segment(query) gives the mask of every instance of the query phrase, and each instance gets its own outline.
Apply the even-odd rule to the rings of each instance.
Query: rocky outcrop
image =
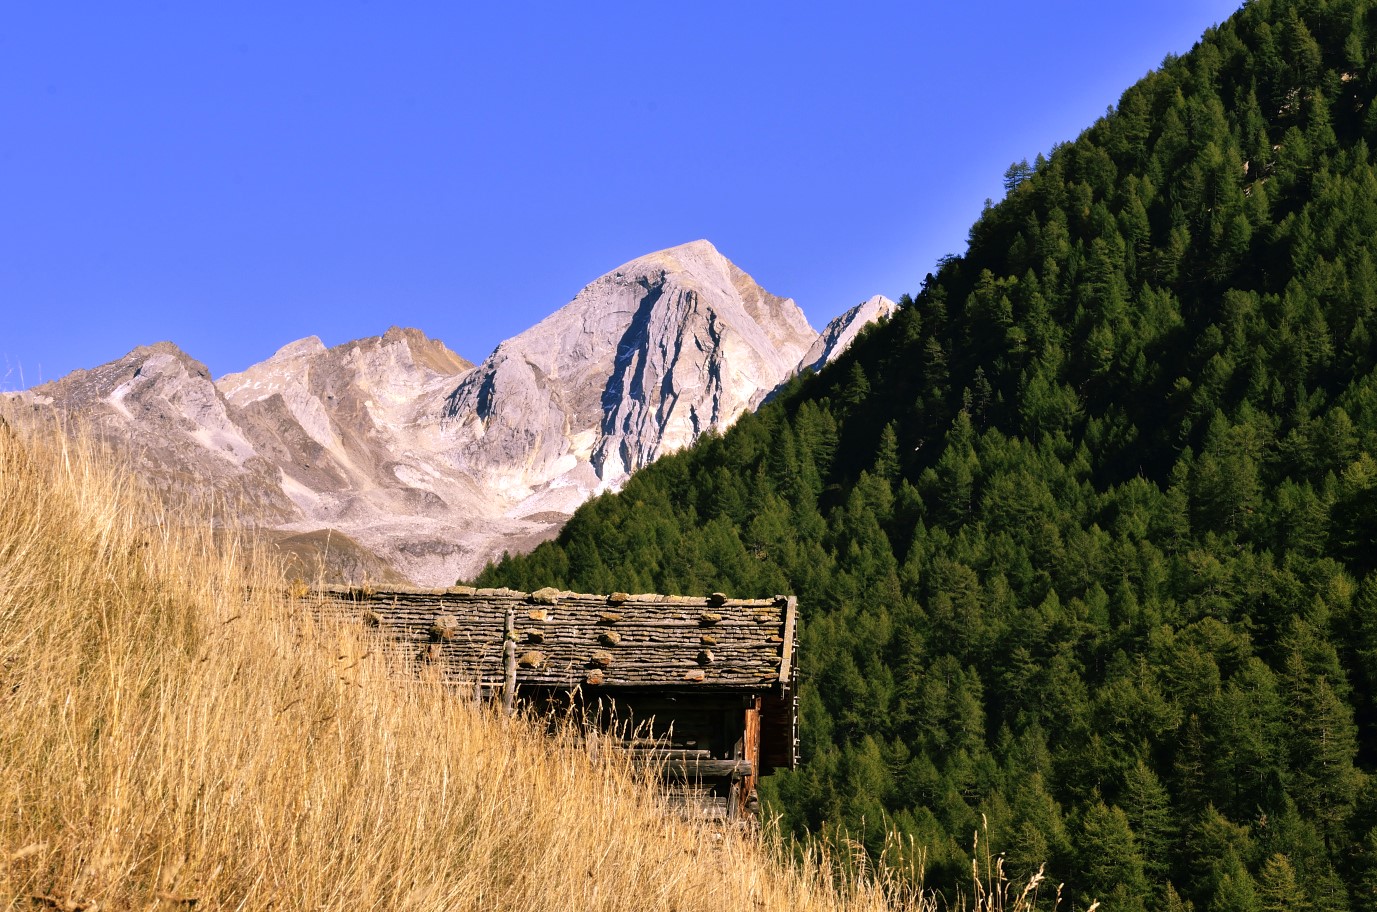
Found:
[[[798,364],[798,373],[808,370],[818,371],[847,349],[865,326],[890,317],[899,308],[895,302],[882,295],[875,295],[835,318],[821,332]]]
[[[327,349],[315,336],[289,344],[262,363],[212,382],[207,369],[167,342],[136,350],[121,360],[18,394],[23,406],[80,418],[126,454],[169,500],[212,499],[295,559],[297,571],[349,582],[359,577],[442,586],[472,575],[504,551],[522,552],[554,535],[577,506],[597,491],[620,487],[630,473],[708,431],[723,429],[796,371],[826,363],[850,342],[863,323],[892,311],[893,303],[877,297],[849,311],[818,335],[792,300],[771,295],[704,240],[638,258],[596,280],[544,321],[502,344],[477,367],[415,329],[401,329]]]

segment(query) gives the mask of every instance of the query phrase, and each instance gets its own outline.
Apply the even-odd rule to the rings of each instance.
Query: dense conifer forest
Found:
[[[796,832],[848,833],[878,852],[891,829],[927,847],[930,885],[955,885],[968,879],[971,835],[983,826],[1015,875],[1045,863],[1079,908],[1094,897],[1119,910],[1377,910],[1377,273],[1377,4],[1369,0],[1253,0],[1181,58],[1169,58],[1077,139],[1006,172],[1007,195],[972,227],[966,254],[947,258],[888,323],[871,331],[823,374],[801,378],[757,415],[635,475],[621,494],[589,502],[555,542],[486,570],[482,582],[522,587],[800,596],[805,765],[766,782],[768,805]]]

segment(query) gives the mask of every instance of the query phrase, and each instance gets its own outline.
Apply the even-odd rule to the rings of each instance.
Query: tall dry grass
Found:
[[[437,684],[397,674],[355,631],[316,620],[273,585],[272,567],[250,568],[243,555],[160,509],[81,446],[51,436],[37,441],[0,430],[0,893],[11,908],[124,909],[774,909],[881,908],[881,892],[868,883],[838,887],[817,867],[783,867],[756,839],[703,829],[664,815],[653,793],[619,762],[592,763],[572,740],[547,739],[530,727],[453,698]]]
[[[593,763],[573,739],[552,739],[528,725],[454,698],[438,683],[400,674],[359,630],[319,620],[280,588],[274,566],[250,559],[186,515],[171,515],[82,445],[54,432],[13,432],[0,423],[0,898],[10,909],[463,910],[828,910],[931,909],[934,903],[883,872],[813,856],[799,864],[750,833],[697,826],[665,813],[655,792],[622,762]]]

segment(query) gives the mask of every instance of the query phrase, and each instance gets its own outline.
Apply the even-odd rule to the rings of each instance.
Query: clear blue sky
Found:
[[[1237,10],[1238,0],[1027,2],[675,3],[288,2],[270,3],[13,3],[0,20],[0,387],[12,389],[117,358],[135,346],[169,338],[220,375],[261,360],[289,341],[315,333],[329,345],[382,332],[391,324],[416,326],[473,360],[568,301],[587,281],[642,253],[704,237],[774,293],[795,297],[815,326],[869,295],[912,293],[940,255],[960,251],[986,197],[1000,197],[1004,168],[1076,136],[1166,54],[1187,52],[1204,30]]]

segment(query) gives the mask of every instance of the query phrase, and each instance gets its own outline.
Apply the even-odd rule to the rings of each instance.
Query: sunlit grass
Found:
[[[24,440],[0,430],[0,892],[13,907],[309,909],[789,909],[880,908],[883,899],[874,885],[837,886],[816,866],[784,866],[749,833],[697,826],[665,813],[652,789],[619,761],[592,762],[574,739],[554,739],[387,666],[385,650],[371,649],[363,631],[318,621],[277,584],[276,571],[157,506],[81,446],[47,434]]]
[[[668,812],[654,788],[610,751],[594,763],[585,745],[458,698],[436,681],[415,678],[369,640],[365,629],[318,619],[281,584],[280,570],[182,512],[170,512],[92,454],[92,448],[52,432],[16,433],[0,425],[0,896],[9,908],[113,909],[798,910],[933,908],[914,888],[917,877],[811,853],[800,863],[749,829],[695,824]]]

